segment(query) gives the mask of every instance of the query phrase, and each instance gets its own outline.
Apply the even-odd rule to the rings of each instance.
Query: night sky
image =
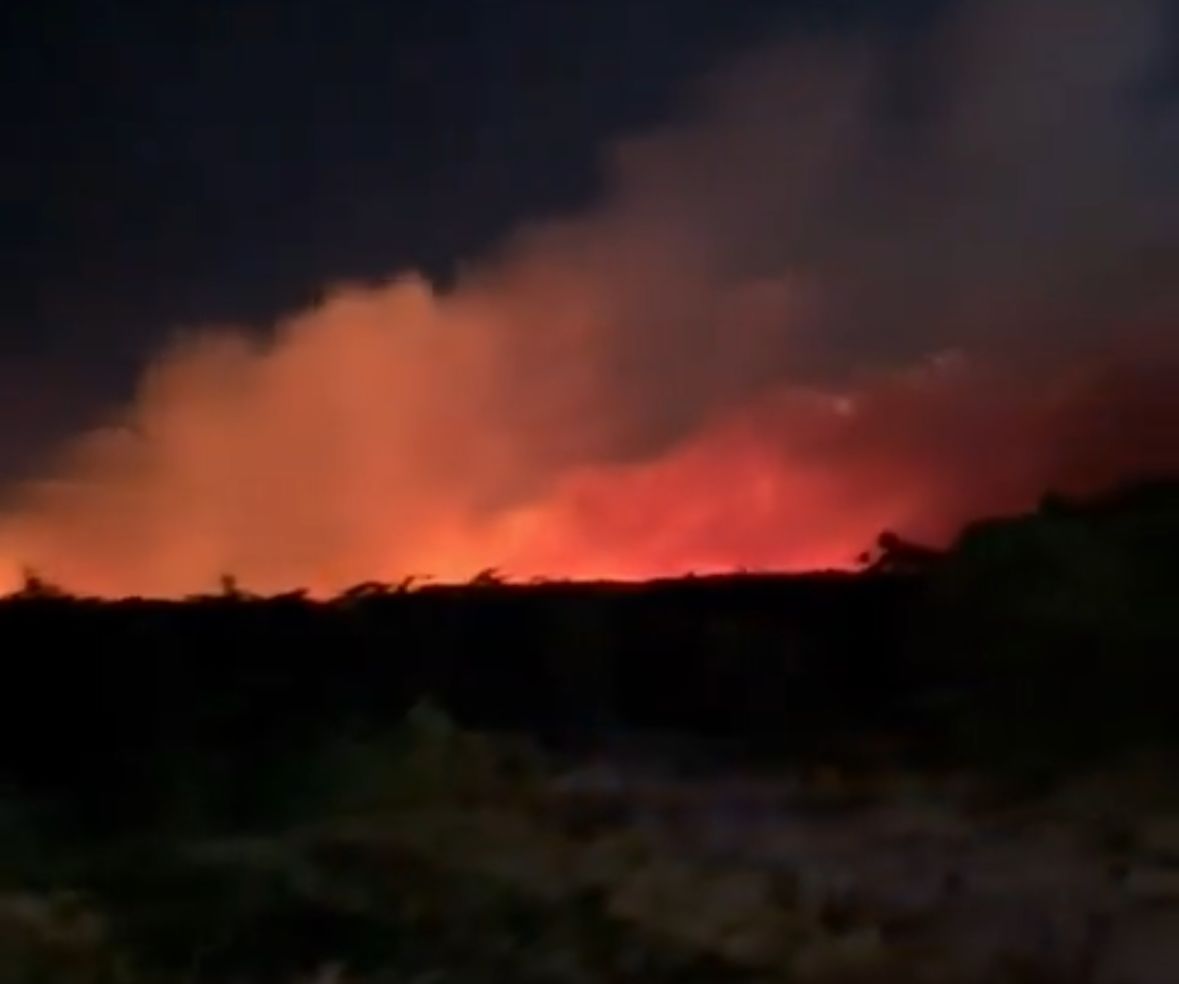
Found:
[[[606,139],[657,120],[683,85],[741,46],[779,33],[847,32],[872,22],[906,32],[923,23],[935,4],[799,0],[448,0],[432,3],[225,0],[141,2],[12,3],[3,14],[3,142],[0,199],[4,281],[0,314],[0,476],[27,470],[48,444],[126,396],[142,363],[176,326],[228,321],[259,327],[312,299],[326,284],[414,267],[441,278],[486,249],[523,218],[573,208],[595,195],[599,152]]]

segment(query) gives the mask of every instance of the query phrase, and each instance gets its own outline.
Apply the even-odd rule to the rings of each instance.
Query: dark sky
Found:
[[[768,35],[811,30],[847,32],[871,20],[909,29],[938,6],[934,0],[447,0],[411,3],[347,0],[76,1],[5,5],[0,66],[5,134],[0,162],[0,248],[4,253],[0,316],[0,479],[28,470],[48,445],[128,394],[138,367],[178,326],[220,321],[264,325],[342,278],[375,277],[412,265],[442,277],[465,259],[477,257],[523,218],[575,207],[594,195],[599,150],[609,137],[656,121],[685,84],[738,48]]]

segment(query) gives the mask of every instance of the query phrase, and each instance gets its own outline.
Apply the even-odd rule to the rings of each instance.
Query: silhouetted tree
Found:
[[[867,561],[868,570],[874,572],[919,574],[928,572],[945,558],[945,552],[927,546],[908,541],[892,531],[884,531],[879,536],[877,542],[878,553],[873,561],[870,554],[861,555],[861,562]]]
[[[68,598],[70,593],[48,581],[32,568],[25,568],[23,572],[23,584],[14,597],[25,599]]]

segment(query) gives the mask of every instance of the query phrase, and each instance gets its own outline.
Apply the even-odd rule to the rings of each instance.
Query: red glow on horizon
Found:
[[[963,6],[939,24],[928,48],[937,89],[918,126],[894,133],[879,112],[897,60],[863,38],[768,45],[714,75],[701,91],[699,112],[610,147],[601,200],[578,215],[525,224],[446,293],[410,273],[378,286],[335,288],[322,303],[281,322],[265,342],[245,330],[199,331],[156,358],[120,418],[73,441],[34,484],[7,491],[0,515],[0,589],[19,587],[24,566],[78,594],[178,596],[215,589],[224,574],[261,594],[304,587],[322,596],[362,582],[420,575],[456,582],[493,567],[511,578],[635,578],[732,570],[846,568],[886,527],[917,540],[944,544],[970,519],[1032,507],[1045,491],[1082,492],[1179,468],[1179,296],[1174,275],[1176,198],[1155,175],[1177,149],[1163,116],[1125,113],[1122,99],[1154,70],[1166,11],[1158,0],[1032,0]]]

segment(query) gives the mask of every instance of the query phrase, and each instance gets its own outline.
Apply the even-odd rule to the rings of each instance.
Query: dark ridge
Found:
[[[1159,481],[1081,501],[1049,500],[1033,514],[972,524],[949,551],[938,553],[886,536],[862,573],[748,574],[629,583],[505,583],[492,572],[468,585],[362,584],[325,603],[300,594],[253,598],[227,577],[219,594],[176,602],[135,599],[113,602],[74,598],[31,576],[24,592],[0,602],[0,635],[6,654],[0,697],[0,782],[52,803],[69,800],[72,820],[94,826],[150,823],[187,785],[200,787],[206,810],[232,824],[248,824],[284,797],[300,796],[325,748],[384,735],[424,696],[473,729],[527,733],[555,750],[582,751],[618,735],[667,734],[735,749],[744,757],[853,758],[875,743],[929,763],[973,759],[1007,766],[1107,754],[1129,743],[1179,740],[1179,568],[1179,483]]]

